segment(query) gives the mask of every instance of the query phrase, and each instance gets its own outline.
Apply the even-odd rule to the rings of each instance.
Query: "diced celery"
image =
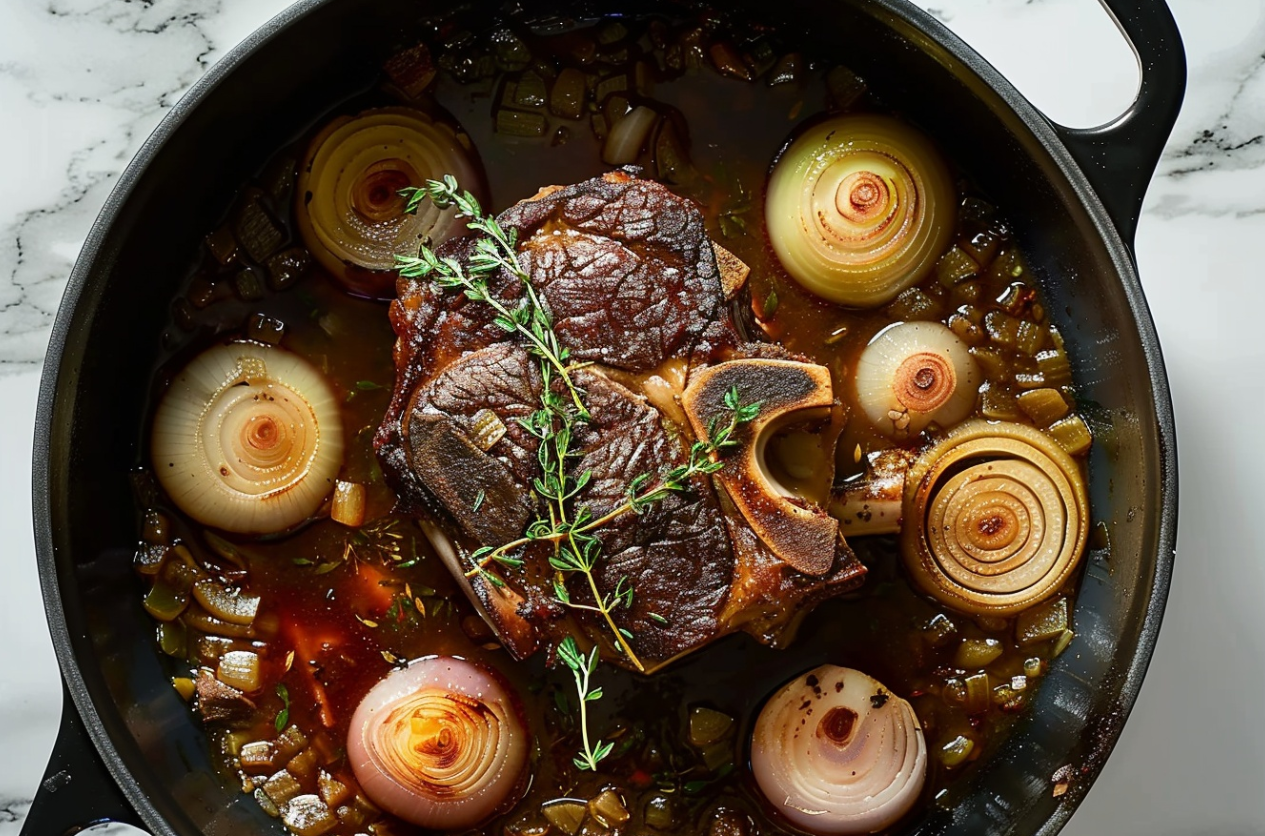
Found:
[[[734,723],[733,719],[728,715],[710,708],[702,706],[697,706],[691,709],[689,720],[689,740],[695,747],[703,747],[721,740],[732,730]]]
[[[987,711],[991,701],[991,688],[988,674],[982,672],[965,678],[964,682],[965,688],[965,695],[964,706],[968,714],[978,714]]]
[[[951,768],[958,766],[967,761],[974,750],[975,744],[973,740],[962,735],[958,735],[940,747],[939,759],[944,766]]]
[[[1016,640],[1020,646],[1026,646],[1056,637],[1066,630],[1069,624],[1069,605],[1066,597],[1059,597],[1028,609],[1019,615],[1016,622]]]
[[[1087,425],[1079,415],[1073,414],[1050,425],[1047,431],[1065,451],[1074,456],[1082,455],[1088,451],[1092,443],[1092,435]]]
[[[994,310],[985,315],[984,328],[990,339],[996,344],[1008,348],[1015,348],[1019,326],[1019,320],[1001,311]]]
[[[966,639],[961,642],[955,655],[955,666],[968,670],[983,668],[1001,656],[1004,650],[1002,643],[998,639],[987,638],[983,639]]]
[[[944,287],[951,288],[977,276],[979,272],[979,264],[968,253],[958,246],[953,246],[936,262],[935,271],[937,278]]]
[[[547,119],[540,113],[503,108],[497,112],[495,132],[508,136],[519,137],[542,137],[545,133],[547,126]]]
[[[1017,398],[1018,406],[1033,422],[1036,426],[1044,428],[1067,415],[1069,407],[1065,399],[1057,389],[1042,387],[1023,392]]]
[[[143,606],[152,617],[160,621],[169,622],[179,617],[189,604],[189,597],[187,593],[179,591],[160,577],[154,584],[144,599]]]

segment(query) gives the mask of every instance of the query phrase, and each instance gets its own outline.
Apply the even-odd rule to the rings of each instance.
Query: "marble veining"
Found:
[[[0,205],[0,364],[11,369],[31,368],[40,364],[60,298],[80,245],[122,170],[173,103],[225,50],[285,4],[277,2],[228,4],[203,0],[153,0],[149,2],[69,0],[41,3],[24,0],[6,5],[4,33],[0,35],[0,101],[7,124],[37,133],[25,148],[24,168]]]
[[[1265,537],[1253,524],[1265,496],[1242,451],[1260,448],[1249,422],[1229,422],[1227,414],[1261,414],[1265,396],[1240,386],[1265,360],[1257,334],[1265,292],[1258,265],[1265,233],[1265,0],[1170,0],[1189,51],[1190,83],[1184,110],[1148,194],[1137,242],[1138,262],[1165,349],[1182,438],[1181,553],[1164,633],[1137,709],[1099,783],[1065,832],[1069,836],[1109,833],[1175,836],[1260,833],[1265,816],[1265,740],[1255,696],[1265,690],[1265,673],[1256,662],[1265,652],[1265,616],[1258,615],[1265,592],[1265,570],[1255,570]],[[0,471],[13,477],[0,511],[0,530],[15,532],[0,561],[0,752],[0,836],[17,836],[55,736],[62,699],[50,642],[44,630],[29,527],[28,471],[37,374],[66,278],[92,222],[124,167],[179,96],[221,55],[286,5],[284,0],[6,0],[0,15],[0,150],[5,163],[0,201]],[[1113,25],[1093,0],[921,0],[920,5],[978,49],[1046,113],[1069,125],[1101,124],[1124,110],[1136,87],[1136,70]],[[1206,691],[1216,709],[1190,720],[1188,702]],[[1224,403],[1228,391],[1240,392],[1236,404]],[[1236,652],[1238,663],[1218,661]]]

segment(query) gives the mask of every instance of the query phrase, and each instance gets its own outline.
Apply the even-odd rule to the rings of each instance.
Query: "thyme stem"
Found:
[[[591,743],[588,725],[587,707],[589,702],[595,701],[603,697],[601,688],[591,689],[590,685],[591,677],[597,665],[597,647],[593,648],[587,656],[580,653],[574,639],[568,635],[559,646],[559,657],[571,671],[574,677],[579,704],[580,723],[583,751],[573,759],[573,763],[581,770],[596,771],[598,763],[608,755],[613,747],[613,742],[603,742],[599,739],[595,746]]]

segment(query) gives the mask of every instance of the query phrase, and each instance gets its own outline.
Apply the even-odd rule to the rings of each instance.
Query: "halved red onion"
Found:
[[[921,726],[909,703],[888,691],[881,683],[854,669],[825,664],[797,678],[778,691],[763,708],[754,728],[751,759],[757,784],[774,807],[796,825],[817,834],[862,834],[885,829],[902,817],[918,799],[925,781],[927,752]]]
[[[348,756],[360,787],[376,805],[400,818],[428,829],[454,830],[470,827],[494,814],[520,786],[530,742],[514,698],[503,683],[488,671],[466,660],[452,657],[427,657],[405,669],[394,671],[370,690],[352,717],[347,746]]]
[[[440,210],[427,200],[415,214],[405,214],[406,201],[398,192],[407,187],[422,187],[427,180],[452,175],[467,188],[479,191],[478,169],[463,134],[419,110],[405,107],[384,107],[337,118],[324,127],[308,146],[297,182],[295,219],[306,246],[331,275],[353,293],[364,296],[392,298],[397,254],[416,251],[419,241],[433,247],[466,230],[455,206]]]

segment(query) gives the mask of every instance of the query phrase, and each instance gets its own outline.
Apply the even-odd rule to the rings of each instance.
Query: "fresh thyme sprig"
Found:
[[[575,681],[578,698],[583,751],[573,758],[573,763],[581,770],[596,771],[598,763],[610,754],[614,742],[604,742],[599,739],[594,745],[590,741],[587,720],[587,704],[600,699],[603,694],[601,687],[592,688],[590,684],[591,677],[597,666],[598,660],[598,649],[594,646],[586,657],[580,651],[572,636],[568,636],[559,644],[558,656],[571,671]]]

